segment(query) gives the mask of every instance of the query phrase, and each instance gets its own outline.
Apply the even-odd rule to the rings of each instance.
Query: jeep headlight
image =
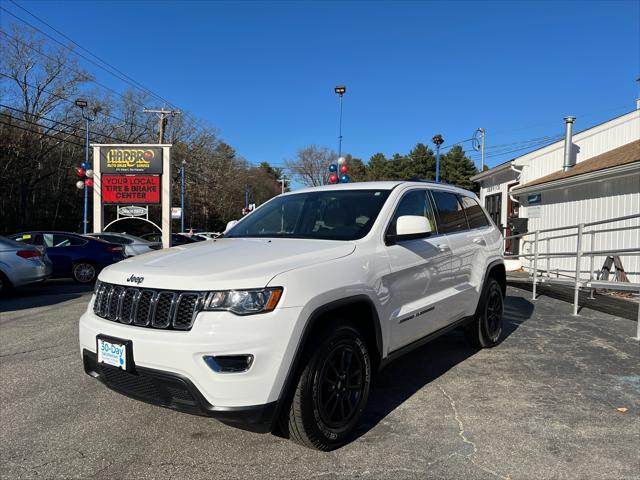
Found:
[[[271,287],[262,289],[240,290],[214,291],[207,294],[204,305],[204,311],[230,311],[238,315],[246,315],[267,312],[274,310],[280,299],[283,291],[282,287]]]

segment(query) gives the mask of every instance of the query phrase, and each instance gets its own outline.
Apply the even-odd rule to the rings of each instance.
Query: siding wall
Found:
[[[543,202],[540,207],[540,218],[529,218],[529,231],[601,220],[640,213],[640,169],[636,174],[603,181],[577,185],[571,188],[543,192]],[[583,251],[609,249],[640,248],[640,218],[622,221],[585,228],[585,232],[635,226],[639,228],[623,231],[591,234],[583,237]],[[544,241],[539,244],[539,252],[576,252],[577,235]],[[539,269],[554,271],[559,268],[560,273],[573,277],[576,267],[574,258],[539,260]],[[621,260],[630,281],[640,283],[640,258],[637,254],[632,256],[622,256]],[[540,235],[540,239],[577,233],[577,229],[569,229]],[[583,258],[580,271],[587,279],[591,268],[590,259]],[[593,266],[595,271],[599,271],[606,257],[595,257]],[[522,245],[522,253],[533,253],[533,244],[525,241]],[[521,207],[520,211],[523,216],[527,216],[528,207]],[[523,265],[533,266],[531,261],[523,260]],[[527,240],[533,240],[532,234]]]
[[[578,163],[619,147],[636,140],[640,139],[640,109],[627,114],[595,127],[574,135],[573,140],[572,163]],[[564,161],[564,139],[541,149],[514,159],[513,164],[524,167],[520,180],[524,184],[562,169]],[[574,129],[579,128],[579,117],[574,125]]]
[[[525,196],[519,210],[519,217],[529,218],[529,231],[597,221],[621,216],[640,213],[640,172],[625,177],[608,179],[597,182],[585,183],[566,188],[542,191],[542,202],[537,209],[539,216],[530,215]],[[499,191],[502,195],[502,222],[506,224],[508,185],[518,180],[521,185],[562,169],[564,154],[564,139],[538,150],[514,159],[511,163],[523,171],[519,179],[514,171],[497,172],[478,181],[481,186],[480,197],[483,202],[486,196]],[[640,110],[636,110],[573,136],[573,163],[581,162],[636,140],[640,139]],[[640,229],[627,231],[596,234],[596,250],[640,247]],[[540,252],[576,251],[576,236],[541,243]],[[640,259],[636,256],[622,258],[623,265],[632,282],[640,282]],[[560,269],[560,273],[573,276],[575,271],[575,259],[553,259],[548,266],[551,270]],[[623,226],[640,225],[640,219],[591,227],[585,230],[613,228]],[[590,270],[590,260],[584,258],[580,269],[587,278]],[[592,250],[591,234],[584,239],[583,250]],[[600,270],[605,257],[594,259],[594,270]],[[532,252],[531,245],[524,241],[520,249]],[[563,231],[550,233],[545,236],[562,236]],[[579,117],[573,127],[578,131],[580,123]],[[540,268],[547,269],[546,260],[542,260]],[[574,229],[563,233],[576,233]],[[529,261],[523,260],[523,265],[528,265]]]

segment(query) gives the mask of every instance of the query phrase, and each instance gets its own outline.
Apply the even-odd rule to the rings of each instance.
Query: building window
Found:
[[[496,226],[501,227],[501,217],[502,197],[502,193],[490,195],[485,197],[485,207],[489,215]]]

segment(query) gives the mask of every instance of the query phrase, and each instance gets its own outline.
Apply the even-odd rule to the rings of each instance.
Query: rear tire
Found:
[[[13,286],[6,275],[2,272],[0,272],[0,297],[5,297],[9,296],[11,292],[13,292],[14,288]]]
[[[502,289],[496,279],[490,277],[484,286],[480,301],[475,317],[472,322],[467,325],[465,329],[465,336],[468,342],[473,346],[477,348],[491,348],[498,344],[502,333],[502,327],[504,307],[504,301]]]
[[[81,261],[73,265],[72,272],[72,276],[75,282],[82,284],[88,284],[92,282],[96,279],[97,274],[97,270],[95,266],[91,263],[86,261]]]
[[[306,447],[323,451],[329,451],[341,446],[350,440],[358,424],[366,405],[371,383],[371,362],[365,339],[355,326],[348,323],[342,323],[331,329],[316,348],[310,348],[310,355],[297,384],[288,414],[288,431],[290,439]]]

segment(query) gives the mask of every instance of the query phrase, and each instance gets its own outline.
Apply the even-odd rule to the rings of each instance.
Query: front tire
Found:
[[[88,284],[94,281],[97,275],[97,271],[95,266],[89,262],[82,261],[75,264],[72,269],[72,276],[75,282],[82,284]]]
[[[349,441],[366,406],[371,382],[371,361],[366,343],[360,332],[351,324],[341,324],[331,330],[310,357],[299,379],[288,415],[288,427],[290,438],[297,443],[309,448],[324,451],[329,451],[339,447]]]
[[[474,319],[465,329],[465,335],[468,342],[473,346],[477,348],[489,348],[498,344],[502,333],[502,329],[504,308],[504,298],[502,290],[497,281],[493,278],[489,278],[483,289],[478,308]]]

